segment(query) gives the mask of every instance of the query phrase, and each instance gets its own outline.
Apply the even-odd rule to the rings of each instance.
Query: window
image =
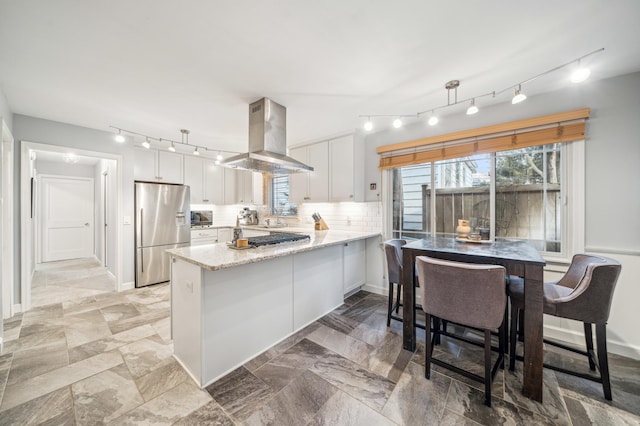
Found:
[[[297,216],[297,204],[289,202],[289,177],[287,174],[282,176],[272,176],[268,178],[268,190],[269,214],[283,216]]]
[[[393,169],[393,219],[392,228],[394,238],[422,238],[427,235],[438,236],[454,236],[458,219],[470,219],[472,228],[490,227],[496,239],[526,239],[540,251],[550,253],[560,253],[564,250],[562,225],[565,209],[561,201],[566,188],[563,188],[564,151],[567,144],[550,144],[521,149],[459,158],[397,168]]]

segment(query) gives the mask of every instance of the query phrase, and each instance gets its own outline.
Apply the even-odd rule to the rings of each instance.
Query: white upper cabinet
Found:
[[[191,202],[195,204],[208,203],[219,205],[224,204],[224,199],[223,195],[224,187],[224,171],[223,167],[216,165],[214,161],[207,159],[190,156],[185,156],[184,160],[185,164],[184,183],[190,186]]]
[[[236,202],[242,204],[264,204],[263,197],[263,178],[262,173],[245,170],[237,170],[236,179]]]
[[[294,173],[290,175],[290,199],[295,202],[327,202],[329,199],[329,156],[328,141],[322,142],[298,148],[294,148],[290,150],[290,156],[300,161],[313,167],[315,171],[307,172]]]
[[[364,164],[364,138],[356,133],[330,140],[330,201],[336,202],[341,201],[351,201],[360,202],[365,201]]]
[[[364,168],[362,142],[357,140],[354,135],[351,134],[301,147],[290,149],[290,156],[314,167],[314,171],[307,173],[298,173],[290,175],[290,199],[295,202],[315,202],[364,201]]]
[[[136,180],[161,182],[166,183],[174,183],[183,184],[183,155],[162,151],[158,151],[135,147],[134,150],[134,177]]]

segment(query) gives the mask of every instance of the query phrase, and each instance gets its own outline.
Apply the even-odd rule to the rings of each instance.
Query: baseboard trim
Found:
[[[130,281],[132,282],[121,283],[119,292],[120,291],[123,291],[133,289],[135,288],[135,283],[134,281]]]
[[[373,293],[386,296],[388,293],[388,289],[385,287],[381,287],[377,286],[367,283],[366,283],[359,289],[362,290],[367,291]]]
[[[564,342],[577,345],[581,347],[585,345],[584,334],[576,331],[564,329],[553,326],[549,326],[545,325],[543,333],[546,338],[550,338]],[[608,352],[623,356],[637,360],[640,360],[640,347],[628,344],[615,340],[607,339],[607,348]]]

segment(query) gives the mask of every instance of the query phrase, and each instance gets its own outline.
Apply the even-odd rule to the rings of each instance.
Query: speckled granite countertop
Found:
[[[221,243],[166,250],[172,256],[212,271],[262,261],[273,258],[349,242],[379,236],[379,232],[359,232],[332,230],[327,231],[312,231],[308,232],[312,239],[298,242],[291,242],[242,250],[235,250],[228,247],[225,242]],[[285,232],[295,232],[290,228],[279,228]]]

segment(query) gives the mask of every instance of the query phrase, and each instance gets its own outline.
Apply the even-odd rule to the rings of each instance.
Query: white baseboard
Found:
[[[388,288],[386,287],[380,287],[369,283],[365,283],[361,288],[361,290],[367,291],[373,293],[386,296],[388,293]]]
[[[547,338],[558,340],[579,346],[584,348],[585,342],[584,334],[576,331],[561,328],[553,326],[544,325],[543,335]],[[640,360],[640,348],[636,346],[627,344],[619,341],[614,341],[607,338],[607,348],[608,352],[638,360]]]
[[[130,281],[132,282],[121,283],[119,291],[123,291],[133,289],[135,288],[135,283],[134,281]]]

